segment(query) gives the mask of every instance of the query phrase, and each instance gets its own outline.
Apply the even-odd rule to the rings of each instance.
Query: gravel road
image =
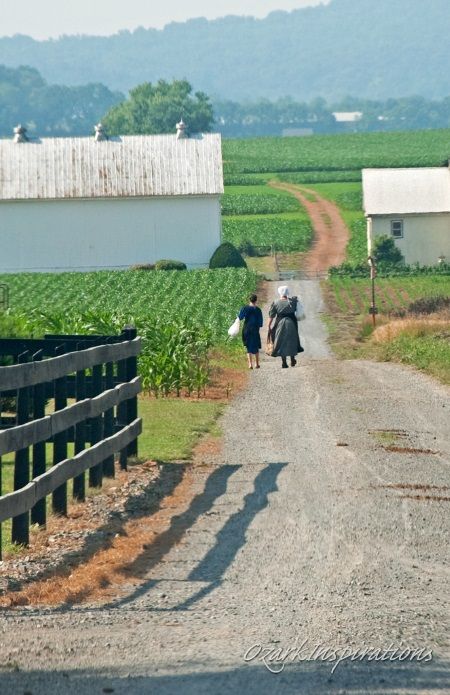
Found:
[[[150,571],[145,583],[108,606],[3,611],[0,619],[1,643],[0,691],[2,695],[88,693],[214,695],[229,693],[256,695],[282,694],[375,693],[403,694],[450,693],[450,552],[450,390],[411,370],[394,364],[334,360],[326,344],[318,283],[290,283],[304,300],[308,317],[300,326],[305,350],[296,367],[282,370],[280,361],[264,357],[261,370],[252,372],[250,386],[230,405],[223,418],[224,448],[220,458],[206,462],[192,473],[192,498],[184,509],[166,510],[176,544],[168,542],[162,561]],[[395,650],[396,661],[347,660],[338,665],[331,654],[347,648],[360,652],[364,647]],[[399,659],[398,649],[422,648],[422,660]],[[283,662],[279,652],[296,647]]]

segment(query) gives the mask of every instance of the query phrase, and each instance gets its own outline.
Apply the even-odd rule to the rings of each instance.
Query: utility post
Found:
[[[372,317],[373,326],[375,329],[376,323],[376,315],[378,314],[378,310],[376,306],[375,280],[377,273],[376,258],[372,256],[368,256],[368,263],[370,268],[371,290],[371,306],[369,309],[369,313]]]

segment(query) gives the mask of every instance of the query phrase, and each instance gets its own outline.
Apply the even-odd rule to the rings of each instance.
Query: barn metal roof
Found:
[[[96,143],[93,138],[49,138],[34,142],[15,143],[10,140],[0,140],[0,200],[90,198],[204,195],[217,195],[223,193],[223,180],[221,138],[220,134],[206,134],[178,140],[176,135],[142,136],[127,136]]]
[[[378,169],[364,169],[362,173],[363,187],[363,204],[366,215],[371,216],[376,215],[434,213],[450,212],[450,170],[446,167],[434,168]]]

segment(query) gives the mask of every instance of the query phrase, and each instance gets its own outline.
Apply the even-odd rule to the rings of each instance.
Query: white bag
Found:
[[[235,337],[239,334],[240,328],[240,322],[239,318],[236,318],[236,319],[233,323],[228,330],[228,335],[231,337]]]
[[[306,317],[304,307],[302,303],[298,300],[297,299],[297,304],[295,314],[296,318],[300,321],[300,320],[304,320]]]

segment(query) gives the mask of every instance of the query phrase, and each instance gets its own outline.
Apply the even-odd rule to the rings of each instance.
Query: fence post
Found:
[[[32,477],[34,478],[46,472],[46,443],[44,441],[34,444],[32,450],[33,454]],[[39,383],[34,386],[33,393],[33,419],[39,419],[45,417],[45,383]],[[42,526],[46,525],[46,497],[38,501],[31,511],[31,523],[36,523]],[[41,350],[33,354],[33,361],[41,361],[43,356],[43,351]]]
[[[16,452],[15,456],[14,477],[14,490],[19,490],[28,484],[30,479],[29,460],[29,447]],[[15,517],[12,519],[12,542],[24,545],[29,545],[29,511]],[[17,390],[16,421],[17,425],[25,424],[29,418],[29,387],[25,387]],[[24,364],[29,362],[29,352],[24,352],[18,356],[18,364]]]
[[[107,410],[104,414],[104,437],[107,438],[114,434],[114,408]],[[105,389],[109,390],[114,388],[114,364],[110,362],[106,364],[105,373]],[[114,478],[115,474],[114,459],[114,454],[105,459],[103,463],[103,472],[106,477]]]
[[[84,420],[75,425],[74,448],[74,453],[77,454],[84,450],[86,441],[86,421]],[[85,473],[83,473],[73,479],[73,499],[81,502],[85,501]],[[83,401],[86,397],[86,375],[84,370],[80,370],[76,374],[75,396],[77,401]],[[85,348],[85,343],[77,343],[77,351]]]
[[[53,446],[53,466],[67,458],[67,430],[54,435]],[[55,411],[65,408],[67,405],[67,388],[66,375],[54,381],[54,402]],[[64,483],[53,492],[52,499],[52,507],[54,512],[66,516],[67,514],[67,483]],[[65,345],[62,345],[55,349],[55,355],[58,356],[65,353]]]
[[[138,417],[138,401],[137,396],[135,396],[127,401],[127,424],[131,423]],[[137,356],[127,358],[126,363],[126,380],[129,382],[133,380],[137,375]],[[133,341],[137,336],[137,329],[131,326],[126,326],[123,331],[123,334],[126,340]],[[128,456],[132,456],[136,457],[138,454],[138,443],[137,438],[128,445]]]
[[[101,394],[103,390],[103,364],[95,365],[92,369],[92,387],[91,398]],[[90,440],[92,445],[102,440],[103,436],[103,416],[100,415],[91,419],[91,433]],[[89,483],[90,487],[98,488],[102,487],[103,477],[103,463],[100,463],[89,469]]]

